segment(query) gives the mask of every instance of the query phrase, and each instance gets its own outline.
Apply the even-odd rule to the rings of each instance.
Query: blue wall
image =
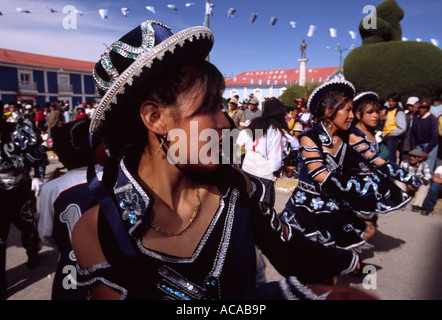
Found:
[[[58,93],[58,86],[57,73],[53,72],[47,72],[48,90],[49,93]]]
[[[18,91],[18,73],[17,68],[10,67],[0,66],[0,90],[7,91]]]
[[[90,94],[94,95],[95,93],[95,84],[92,76],[84,76],[84,86],[85,92],[86,94]]]
[[[45,92],[44,83],[44,72],[39,70],[34,70],[33,73],[34,82],[38,83],[37,84],[37,91],[40,92]]]
[[[82,93],[81,82],[81,75],[77,74],[70,74],[70,83],[71,83],[73,88],[73,92],[77,94],[81,94]]]

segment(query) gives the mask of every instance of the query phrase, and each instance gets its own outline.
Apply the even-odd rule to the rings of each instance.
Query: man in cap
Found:
[[[407,160],[408,158],[408,153],[412,150],[411,145],[410,139],[411,133],[411,128],[413,120],[414,115],[416,114],[419,109],[419,99],[420,98],[412,96],[414,97],[409,97],[406,103],[405,118],[406,116],[406,129],[404,138],[402,143],[400,146],[401,150],[400,155],[401,153],[401,161]]]
[[[418,177],[422,181],[422,185],[417,189],[411,186],[398,181],[394,181],[402,190],[411,196],[415,196],[414,197],[411,203],[413,212],[419,212],[426,197],[430,187],[430,183],[432,175],[429,167],[427,163],[423,161],[424,157],[424,152],[418,149],[414,149],[408,153],[409,159],[401,162],[400,167],[410,174]]]
[[[435,116],[429,111],[431,106],[431,99],[427,98],[421,99],[417,116],[413,120],[411,128],[411,147],[412,149],[416,148],[424,152],[423,158],[428,164],[432,175],[434,171],[437,158],[438,150],[439,135],[438,122]]]
[[[249,101],[249,108],[245,109],[245,119],[250,121],[257,117],[263,116],[262,115],[262,110],[261,110],[258,108],[259,104],[259,100],[255,97]]]

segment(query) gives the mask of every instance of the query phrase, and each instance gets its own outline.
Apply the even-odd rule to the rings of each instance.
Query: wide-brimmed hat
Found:
[[[273,99],[266,102],[265,101],[264,109],[262,113],[262,117],[265,118],[284,114],[287,112],[287,108],[280,100],[276,99]]]
[[[372,91],[366,91],[368,92],[363,92],[357,95],[353,100],[354,107],[355,107],[360,103],[365,100],[367,100],[379,102],[379,95],[376,93]]]
[[[334,91],[342,91],[353,100],[356,91],[354,85],[348,81],[341,79],[334,79],[324,83],[315,89],[310,96],[307,103],[307,107],[311,114],[316,115],[316,110],[318,103],[327,92]]]
[[[160,75],[170,72],[173,68],[190,59],[205,59],[213,46],[214,39],[210,29],[203,26],[192,27],[173,34],[170,28],[159,22],[151,20],[147,20],[109,46],[101,56],[93,71],[93,76],[98,90],[102,98],[96,109],[89,131],[93,134],[99,134],[106,122],[105,117],[106,112],[118,113],[123,112],[134,105],[124,103],[126,99],[136,96],[143,87],[147,85]]]

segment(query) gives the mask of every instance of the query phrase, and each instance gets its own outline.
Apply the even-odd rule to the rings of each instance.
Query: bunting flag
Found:
[[[156,13],[155,10],[153,6],[146,6],[146,9],[151,12],[155,14]]]
[[[103,19],[107,19],[108,17],[108,10],[106,9],[99,9],[99,13],[101,18]]]
[[[127,17],[129,12],[129,8],[121,8],[121,11],[124,16]]]
[[[433,38],[430,40],[432,44],[438,47],[439,47],[439,41],[436,39]]]
[[[349,31],[349,33],[352,39],[355,40],[356,40],[356,32],[352,31]]]
[[[186,3],[185,5],[186,7],[190,7],[195,5],[195,3]]]
[[[311,37],[313,36],[315,31],[317,27],[318,26],[312,25],[310,25],[309,28],[307,35],[307,37]]]
[[[20,8],[16,8],[17,11],[21,13],[25,13],[29,14],[32,13],[28,10]]]
[[[296,28],[296,22],[295,21],[291,21],[289,22],[292,27],[292,28]]]
[[[176,6],[173,4],[168,4],[167,7],[175,11],[177,11],[178,10]]]
[[[52,8],[48,8],[48,11],[51,13],[56,13],[57,11],[57,10]]]
[[[3,15],[1,11],[0,12],[0,16],[2,16]]]
[[[334,38],[338,37],[337,36],[337,30],[334,28],[330,28],[330,36]]]
[[[416,38],[417,43],[418,42],[422,42],[422,39],[420,38]]]
[[[408,38],[406,37],[402,37],[402,41],[408,41]]]
[[[234,15],[236,11],[237,10],[233,8],[229,8],[227,15],[228,15],[228,18],[233,18]]]
[[[269,22],[269,25],[274,26],[276,24],[277,18],[273,17],[272,16]]]
[[[254,13],[252,13],[250,17],[250,23],[253,23],[251,24],[255,23],[256,19],[257,19],[257,15]]]
[[[75,11],[78,15],[83,16],[83,11],[81,10],[75,10]]]

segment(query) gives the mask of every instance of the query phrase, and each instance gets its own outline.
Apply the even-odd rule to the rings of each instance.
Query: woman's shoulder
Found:
[[[99,205],[96,205],[85,212],[77,222],[74,227],[72,233],[72,247],[80,267],[86,269],[97,264],[107,262],[100,244],[98,233],[98,225]]]

